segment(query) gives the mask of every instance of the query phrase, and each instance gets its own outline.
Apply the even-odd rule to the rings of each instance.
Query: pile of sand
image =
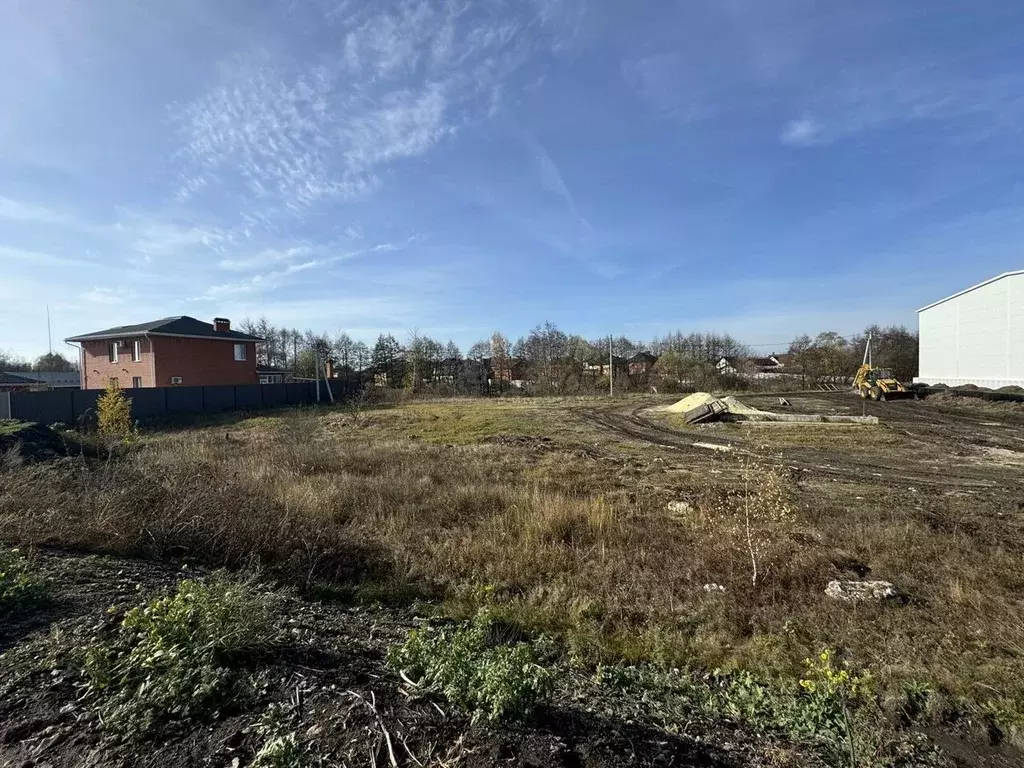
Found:
[[[823,415],[815,414],[781,414],[765,411],[746,405],[732,396],[720,397],[704,392],[697,392],[663,409],[668,412],[682,414],[686,423],[695,424],[718,420],[752,422],[817,423],[832,423],[874,425],[878,425],[878,418],[873,416]]]
[[[666,407],[664,410],[673,413],[685,413],[719,399],[710,394],[705,392],[697,392],[686,397],[672,405]]]

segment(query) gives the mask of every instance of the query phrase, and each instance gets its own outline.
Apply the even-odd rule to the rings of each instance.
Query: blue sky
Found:
[[[673,328],[731,332],[750,344],[784,341],[803,331],[855,332],[871,322],[915,324],[914,309],[1002,271],[1022,267],[1024,235],[1024,8],[1013,2],[738,0],[707,2],[335,0],[103,0],[6,0],[0,44],[0,347],[28,356],[46,350],[45,301],[52,307],[54,338],[169,315],[267,316],[272,322],[372,339],[384,330],[404,338],[411,328],[465,345],[499,328],[514,337],[546,319],[588,336],[619,333],[643,339]]]

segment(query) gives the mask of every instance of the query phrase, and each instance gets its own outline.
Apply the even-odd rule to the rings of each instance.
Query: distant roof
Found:
[[[13,372],[0,372],[0,385],[25,385],[46,384],[59,387],[79,387],[81,380],[80,375],[77,371],[67,372],[50,372],[17,371]]]
[[[659,358],[657,356],[645,350],[643,350],[635,354],[630,360],[635,362],[648,361],[652,362],[657,360]]]
[[[0,372],[0,385],[27,385],[33,383],[33,382],[23,375],[22,372]]]
[[[917,312],[921,312],[977,289],[1007,277],[1019,275],[1024,275],[1024,270],[1017,270],[1003,273],[951,295],[930,304],[917,310]]]
[[[290,369],[267,365],[257,365],[257,374],[283,374],[292,373],[291,369]]]
[[[75,342],[109,339],[135,335],[154,335],[209,338],[242,341],[263,341],[261,337],[250,335],[235,331],[216,331],[213,325],[188,316],[175,316],[140,324],[116,327],[68,338],[64,341]]]

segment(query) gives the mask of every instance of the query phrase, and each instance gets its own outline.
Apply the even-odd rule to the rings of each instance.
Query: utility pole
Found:
[[[315,364],[316,386],[316,398],[318,404],[321,398],[320,385],[320,365],[319,350],[314,346]]]
[[[53,362],[51,325],[49,306],[47,303],[46,307],[48,339],[48,364],[52,366]],[[51,390],[55,387],[53,385],[54,377],[52,371],[49,377],[50,378]]]
[[[612,341],[612,336],[609,334],[608,341],[609,363],[609,392],[610,396],[614,396],[614,371],[613,364]]]
[[[324,376],[324,380],[326,387],[329,400],[333,404],[334,402],[333,391],[332,391],[330,379],[328,377],[327,365],[328,359],[325,354],[323,361],[324,371],[323,369]]]

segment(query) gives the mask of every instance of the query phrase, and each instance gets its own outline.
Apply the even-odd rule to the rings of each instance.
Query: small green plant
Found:
[[[827,650],[805,661],[806,671],[799,679],[758,677],[747,671],[703,674],[678,670],[666,671],[649,666],[629,667],[616,666],[598,667],[595,683],[640,696],[650,717],[672,733],[696,721],[716,723],[724,719],[743,726],[761,738],[783,740],[815,754],[824,764],[838,768],[872,768],[933,765],[934,751],[923,736],[896,730],[885,718],[877,704],[872,676],[837,663],[834,652]]]
[[[410,631],[406,642],[389,653],[389,663],[426,688],[440,693],[471,715],[474,721],[526,717],[550,690],[552,682],[551,673],[538,664],[535,653],[529,644],[491,645],[490,639],[492,620],[488,611],[480,611],[470,625],[457,628],[445,628],[433,633],[426,629]]]
[[[126,612],[113,641],[93,643],[84,652],[84,683],[87,693],[96,699],[104,723],[112,728],[146,732],[164,720],[181,720],[214,714],[240,691],[242,681],[236,666],[244,659],[267,651],[277,640],[273,621],[277,600],[251,580],[233,581],[219,573],[205,583],[192,580],[181,581],[173,595],[160,597]]]
[[[251,768],[305,768],[309,763],[309,751],[299,740],[295,732],[291,727],[293,718],[288,707],[278,704],[271,704],[253,729],[264,741],[251,764]]]
[[[136,436],[136,428],[132,419],[132,399],[125,396],[116,379],[110,378],[104,392],[97,400],[98,427],[101,435],[112,440],[129,441]]]
[[[38,600],[44,597],[48,590],[48,583],[35,572],[29,559],[18,549],[0,549],[0,612],[11,608]]]
[[[252,768],[303,768],[308,764],[307,757],[307,752],[299,743],[295,734],[291,732],[280,736],[274,736],[267,740],[257,753],[251,765]]]

